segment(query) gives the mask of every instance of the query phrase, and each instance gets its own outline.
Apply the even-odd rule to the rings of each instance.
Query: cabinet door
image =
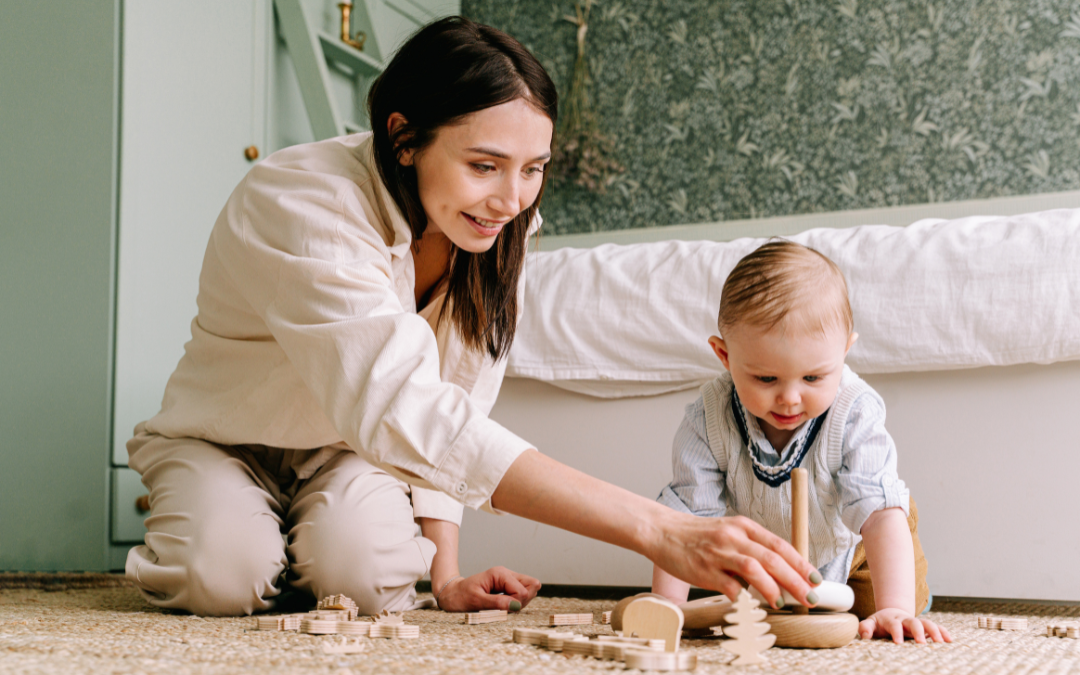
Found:
[[[166,383],[182,354],[196,310],[198,278],[209,233],[226,199],[253,163],[244,156],[248,145],[265,152],[267,54],[271,16],[269,0],[190,0],[168,3],[145,0],[129,0],[123,3],[123,26],[119,232],[113,457],[115,464],[127,464],[125,445],[136,425],[158,412]]]

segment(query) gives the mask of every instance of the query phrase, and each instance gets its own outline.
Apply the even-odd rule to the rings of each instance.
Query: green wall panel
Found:
[[[544,219],[555,234],[587,232],[1055,192],[1080,188],[1080,5],[1071,0],[604,0],[593,5],[586,40],[591,99],[601,132],[614,140],[614,158],[624,169],[602,195],[570,183],[558,184],[545,196]],[[574,13],[574,2],[537,3],[530,0],[463,0],[462,13],[512,33],[538,55],[565,95],[573,68],[576,27],[562,17]]]
[[[91,570],[105,567],[113,279],[117,9],[114,0],[50,1],[14,0],[0,3],[0,192],[0,530],[0,570]]]

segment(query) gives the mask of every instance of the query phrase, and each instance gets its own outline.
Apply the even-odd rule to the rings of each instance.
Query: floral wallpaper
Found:
[[[583,51],[588,65],[587,94],[600,133],[613,142],[611,157],[619,167],[590,189],[565,178],[549,186],[542,209],[549,233],[562,234],[1052,192],[1080,188],[1080,0],[601,0],[591,3]],[[462,0],[462,14],[512,33],[537,55],[565,95],[571,83],[579,29],[573,0]]]

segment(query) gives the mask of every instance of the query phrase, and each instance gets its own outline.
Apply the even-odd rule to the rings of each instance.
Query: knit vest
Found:
[[[725,498],[728,515],[745,515],[788,542],[791,538],[791,480],[771,488],[755,476],[749,450],[742,441],[730,403],[734,388],[730,373],[726,373],[701,387],[704,406],[708,444],[720,470],[725,473]],[[809,532],[809,561],[816,567],[823,566],[855,546],[862,538],[851,531],[842,523],[835,477],[841,467],[845,426],[853,404],[862,393],[874,391],[845,365],[837,395],[813,444],[806,453],[800,465],[808,470]]]

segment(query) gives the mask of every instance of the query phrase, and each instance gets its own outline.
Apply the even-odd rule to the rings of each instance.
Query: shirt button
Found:
[[[894,484],[894,480],[892,476],[885,476],[882,481],[882,484],[886,487],[890,487]]]
[[[456,485],[455,490],[458,495],[463,495],[467,492],[468,488],[467,484],[465,482],[461,482]]]

